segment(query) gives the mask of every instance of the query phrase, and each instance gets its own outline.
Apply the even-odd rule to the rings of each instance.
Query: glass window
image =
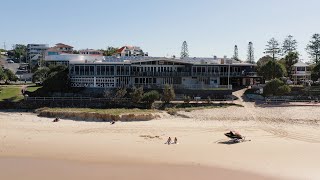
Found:
[[[106,67],[105,66],[101,66],[101,75],[106,75],[106,68],[105,70]]]
[[[305,67],[297,67],[297,71],[305,71]]]
[[[100,73],[101,69],[101,66],[97,66],[97,75],[101,75],[101,71]]]
[[[79,70],[80,70],[79,66],[75,66],[75,75],[80,75]]]
[[[94,66],[90,66],[90,75],[94,75]]]
[[[113,75],[114,73],[114,66],[111,66],[110,69],[110,75]]]

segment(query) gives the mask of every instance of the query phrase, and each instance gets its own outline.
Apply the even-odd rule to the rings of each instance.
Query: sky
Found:
[[[78,49],[92,48],[99,49],[109,46],[120,47],[124,45],[134,45],[140,47],[151,56],[180,56],[182,42],[187,40],[190,57],[211,57],[216,56],[221,57],[225,56],[229,57],[233,56],[234,45],[238,46],[240,59],[246,60],[248,42],[253,41],[256,61],[263,56],[266,42],[274,36],[281,44],[286,35],[293,35],[298,42],[298,50],[301,55],[300,58],[305,61],[309,59],[305,49],[313,33],[320,33],[320,0],[314,0],[180,0],[92,0],[88,1],[82,0],[0,0],[0,15],[1,19],[0,34],[0,49],[5,43],[8,50],[14,44],[43,43],[52,46],[57,43],[63,43],[71,45]]]

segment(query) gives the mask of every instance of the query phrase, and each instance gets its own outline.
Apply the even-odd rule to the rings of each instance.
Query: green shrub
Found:
[[[132,100],[132,102],[137,103],[138,103],[142,100],[144,92],[143,89],[143,87],[138,87],[140,88],[133,87],[132,92],[131,91],[130,96]]]
[[[166,103],[171,103],[169,102],[175,99],[175,92],[173,87],[167,84],[166,84],[163,91],[162,100],[163,101]]]
[[[171,115],[176,115],[178,110],[174,108],[169,108],[168,110],[167,108],[167,113]]]
[[[278,88],[277,95],[283,95],[287,94],[291,92],[291,88],[287,85],[283,85],[279,87]]]
[[[158,92],[154,90],[152,91],[150,91],[146,93],[143,95],[143,99],[142,100],[148,104],[149,108],[151,108],[154,102],[160,98],[160,96]]]
[[[283,95],[291,92],[291,88],[289,86],[284,84],[284,82],[278,79],[274,79],[269,82],[268,82],[264,88],[263,92],[265,96],[266,96]]]
[[[191,98],[190,96],[184,96],[184,102],[188,104],[189,102],[190,104]]]

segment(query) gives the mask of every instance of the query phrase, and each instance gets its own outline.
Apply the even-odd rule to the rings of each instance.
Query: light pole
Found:
[[[230,89],[230,61],[228,64],[228,89]]]

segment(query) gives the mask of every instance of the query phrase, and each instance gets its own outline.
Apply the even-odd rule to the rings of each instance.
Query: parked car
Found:
[[[10,63],[14,63],[14,61],[12,60],[10,60],[6,62]]]
[[[287,85],[292,85],[293,83],[294,82],[288,79],[286,82]]]

